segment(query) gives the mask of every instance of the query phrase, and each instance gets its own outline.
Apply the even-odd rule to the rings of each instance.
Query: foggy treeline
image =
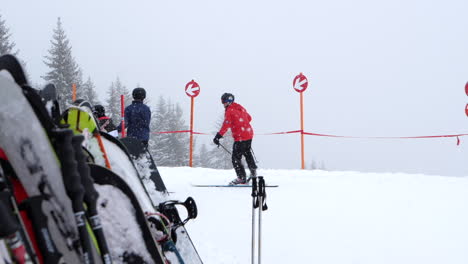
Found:
[[[49,48],[47,54],[43,55],[43,61],[49,70],[41,76],[45,83],[53,83],[57,90],[60,107],[62,111],[72,104],[72,85],[76,84],[76,98],[88,101],[93,105],[100,104],[106,108],[106,115],[112,118],[115,124],[120,123],[121,108],[119,96],[124,95],[126,106],[132,103],[131,91],[134,87],[130,89],[117,78],[111,81],[104,100],[100,100],[97,95],[96,88],[90,76],[84,77],[81,68],[73,56],[72,51],[72,44],[67,36],[60,18],[58,18],[56,25],[52,32]],[[184,114],[179,104],[173,102],[168,98],[160,96],[155,107],[152,108],[151,133],[149,148],[158,166],[189,166],[189,133],[169,133],[159,134],[155,132],[189,130],[188,125],[183,118]],[[217,149],[213,143],[208,146],[204,144],[194,154],[193,166],[213,168],[232,168],[230,155],[224,151]],[[7,23],[0,14],[0,55],[9,54],[15,55],[20,59],[27,75],[27,62],[21,60],[21,53],[17,48]],[[225,140],[226,147],[232,149],[232,141]],[[198,149],[195,139],[194,144],[194,150]]]
[[[72,104],[72,85],[76,84],[76,98],[86,100],[92,105],[100,104],[106,108],[106,115],[112,118],[115,124],[120,124],[121,109],[120,96],[124,95],[125,106],[132,103],[131,90],[136,87],[128,88],[118,77],[110,82],[106,92],[106,97],[103,101],[98,98],[95,85],[90,76],[83,77],[83,71],[73,56],[71,43],[67,36],[60,18],[58,18],[56,25],[52,32],[49,48],[47,54],[43,55],[43,61],[49,70],[41,76],[45,83],[51,83],[55,85],[60,107],[62,111]],[[178,133],[159,133],[157,132],[179,131],[188,130],[189,126],[183,118],[184,114],[178,102],[173,102],[168,98],[160,96],[152,110],[151,133],[149,148],[158,166],[189,166],[189,140],[190,134],[186,132]],[[193,166],[200,167],[222,169],[232,169],[231,155],[233,140],[229,131],[223,138],[221,142],[225,149],[212,144],[202,144],[198,147],[196,135],[194,140]],[[0,14],[0,55],[11,54],[19,57],[28,78],[28,70],[27,61],[21,60],[21,52],[16,47],[12,34],[5,21]],[[220,129],[224,116],[220,116],[215,125]],[[324,168],[323,164],[319,166],[312,162],[310,169]],[[147,97],[145,103],[150,103]],[[212,131],[213,135],[218,131]],[[39,89],[38,85],[33,85]]]

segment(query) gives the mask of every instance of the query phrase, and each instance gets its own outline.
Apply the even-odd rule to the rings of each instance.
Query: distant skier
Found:
[[[101,105],[95,105],[93,111],[93,113],[98,120],[99,124],[100,130],[106,132],[111,135],[115,137],[118,137],[117,127],[114,125],[112,119],[105,114],[105,108]]]
[[[251,149],[251,145],[254,134],[253,128],[250,126],[251,117],[244,107],[234,102],[234,95],[225,92],[221,97],[221,101],[225,108],[225,116],[223,124],[221,128],[213,140],[214,143],[219,146],[219,141],[230,127],[234,141],[232,155],[232,163],[236,173],[237,178],[230,182],[231,185],[243,184],[247,183],[246,174],[244,167],[241,160],[243,155],[244,156],[250,171],[250,177],[256,177],[256,171],[257,167]]]
[[[127,130],[127,136],[136,138],[141,141],[143,145],[147,148],[149,139],[150,127],[151,115],[151,111],[149,107],[142,102],[146,97],[146,92],[144,88],[137,87],[132,92],[133,100],[131,105],[127,106],[125,109],[125,126]],[[118,131],[121,132],[121,124],[118,125]]]

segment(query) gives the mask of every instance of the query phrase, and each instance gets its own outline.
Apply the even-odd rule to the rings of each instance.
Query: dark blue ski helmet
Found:
[[[138,87],[133,90],[132,95],[135,100],[142,100],[146,98],[146,92],[144,88]]]

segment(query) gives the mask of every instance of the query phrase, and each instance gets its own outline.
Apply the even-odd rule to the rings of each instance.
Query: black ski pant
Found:
[[[247,165],[251,171],[257,169],[253,155],[251,150],[251,146],[252,140],[248,140],[244,141],[235,141],[233,145],[232,158],[232,163],[238,178],[242,178],[245,179],[246,177],[246,173],[244,167],[242,163],[242,156],[244,156],[247,163]]]

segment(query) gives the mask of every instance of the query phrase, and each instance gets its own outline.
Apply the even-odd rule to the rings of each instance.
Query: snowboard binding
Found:
[[[197,217],[198,213],[197,207],[195,201],[192,197],[188,197],[185,202],[183,202],[172,200],[167,201],[160,203],[158,207],[160,212],[169,218],[174,225],[173,229],[177,229],[177,228],[186,224],[190,219],[194,219]],[[187,218],[182,221],[179,215],[177,210],[176,205],[183,205],[187,211]]]

